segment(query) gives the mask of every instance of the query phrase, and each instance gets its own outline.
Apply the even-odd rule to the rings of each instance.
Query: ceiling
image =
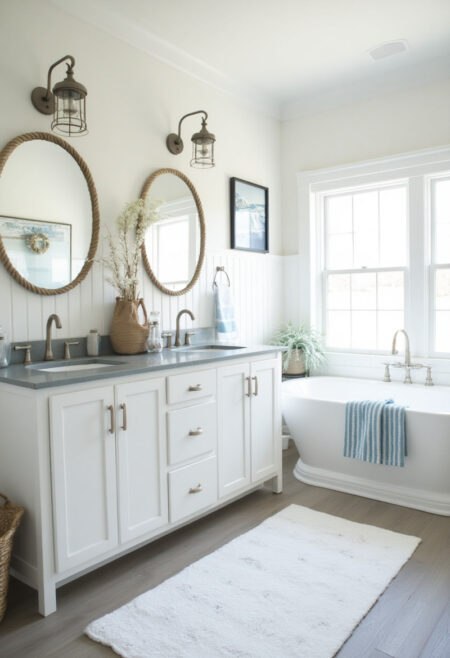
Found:
[[[122,39],[148,53],[226,92],[234,94],[279,118],[287,118],[358,99],[450,76],[450,0],[50,0],[54,5]],[[374,61],[369,53],[370,49],[394,40],[403,40],[407,47],[404,52]]]

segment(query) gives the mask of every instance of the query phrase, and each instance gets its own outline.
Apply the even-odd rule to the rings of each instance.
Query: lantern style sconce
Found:
[[[181,124],[185,118],[198,114],[204,115],[202,119],[202,126],[200,131],[193,134],[191,140],[193,144],[192,158],[189,164],[193,167],[200,168],[210,168],[215,166],[214,157],[214,149],[215,135],[209,132],[206,127],[206,119],[209,117],[205,111],[201,110],[185,114],[180,120],[178,126],[178,134],[173,133],[169,134],[166,140],[166,144],[169,151],[173,154],[177,155],[183,151],[184,145],[181,136]]]
[[[66,55],[50,66],[48,73],[47,88],[37,87],[32,91],[31,98],[34,107],[40,112],[48,115],[53,114],[53,119],[51,125],[52,130],[65,136],[75,136],[87,134],[85,98],[87,94],[87,89],[73,78],[73,69],[75,65],[75,60],[71,55]],[[67,64],[67,75],[66,79],[54,85],[51,91],[51,75],[54,68],[66,60],[70,60]]]

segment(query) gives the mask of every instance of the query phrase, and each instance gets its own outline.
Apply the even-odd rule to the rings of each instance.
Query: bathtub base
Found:
[[[446,516],[450,516],[450,497],[437,494],[394,485],[383,482],[378,483],[357,477],[307,465],[299,457],[293,472],[295,478],[304,483],[360,496],[432,513]]]

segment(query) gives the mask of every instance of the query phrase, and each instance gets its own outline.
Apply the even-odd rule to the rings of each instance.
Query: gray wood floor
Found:
[[[297,455],[292,446],[284,455],[285,479],[283,495],[274,495],[264,488],[227,507],[69,584],[58,590],[58,612],[44,619],[36,613],[37,599],[35,592],[12,579],[7,613],[0,627],[0,657],[11,658],[83,658],[112,657],[116,655],[113,651],[89,640],[82,631],[90,621],[120,606],[136,596],[160,583],[194,561],[209,553],[289,504],[295,503],[338,516],[421,537],[423,542],[338,653],[338,658],[450,658],[450,519],[354,496],[302,484],[293,478],[292,471]]]

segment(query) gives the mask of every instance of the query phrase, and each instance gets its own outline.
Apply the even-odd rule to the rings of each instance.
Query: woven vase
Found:
[[[110,334],[111,343],[114,351],[119,354],[129,355],[143,353],[147,351],[147,343],[149,328],[147,313],[143,299],[129,301],[118,297],[116,301],[112,322]],[[141,323],[139,317],[139,307],[142,307],[145,322]]]
[[[304,374],[306,369],[305,368],[304,356],[302,350],[295,348],[291,352],[290,357],[285,366],[284,373],[288,375],[297,375]]]

